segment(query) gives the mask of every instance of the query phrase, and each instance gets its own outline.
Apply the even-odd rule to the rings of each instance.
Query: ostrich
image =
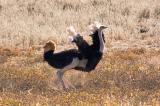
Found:
[[[44,49],[44,60],[48,62],[48,64],[55,68],[56,68],[57,72],[58,79],[59,79],[63,87],[63,89],[69,89],[69,87],[75,87],[71,84],[69,84],[69,82],[65,79],[64,78],[64,74],[67,70],[74,69],[86,72],[89,72],[93,70],[102,58],[104,47],[104,36],[102,30],[106,28],[105,26],[95,23],[97,24],[92,25],[92,28],[93,34],[91,34],[91,36],[93,40],[93,44],[91,45],[89,45],[84,39],[83,41],[83,37],[78,34],[78,36],[74,30],[69,30],[72,34],[77,35],[72,38],[72,42],[76,43],[76,44],[78,47],[78,49],[71,49],[64,51],[62,51],[58,53],[54,53],[54,52],[56,49],[56,45],[53,41],[49,41],[45,44]]]
[[[54,53],[56,49],[56,45],[53,41],[49,41],[45,44],[44,49],[44,60],[48,62],[49,65],[55,68],[56,68],[57,72],[57,74],[58,78],[62,85],[63,89],[69,89],[69,85],[70,87],[74,87],[70,84],[70,86],[68,82],[66,79],[65,80],[63,76],[65,72],[66,71],[72,69],[79,65],[79,62],[82,58],[82,56],[80,52],[76,49],[72,49],[64,51],[58,53]]]
[[[105,46],[104,43],[105,43],[105,39],[103,31],[103,29],[106,29],[107,27],[97,22],[94,22],[94,24],[92,24],[89,26],[92,34],[90,35],[92,39],[93,44],[91,45],[88,44],[83,38],[83,37],[76,33],[74,28],[72,27],[70,27],[68,31],[72,35],[71,42],[75,43],[77,46],[79,51],[83,54],[83,58],[88,60],[87,61],[85,68],[81,67],[77,67],[74,69],[81,70],[87,72],[89,72],[95,69],[96,65],[98,64],[101,59],[102,58]]]

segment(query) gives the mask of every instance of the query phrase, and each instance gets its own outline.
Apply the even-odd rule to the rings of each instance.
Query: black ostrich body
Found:
[[[81,67],[77,67],[74,69],[86,72],[89,72],[95,69],[95,68],[102,58],[103,54],[104,53],[100,52],[100,40],[98,35],[98,31],[96,31],[91,35],[90,35],[92,38],[93,43],[94,44],[90,45],[84,40],[82,36],[78,35],[77,34],[76,38],[72,41],[75,42],[77,46],[79,51],[80,51],[84,58],[82,59],[87,59],[88,61],[85,68]],[[102,37],[104,42],[105,42],[105,40],[103,32],[102,33]]]
[[[47,61],[49,65],[53,66],[53,67],[58,69],[62,69],[66,66],[70,64],[73,60],[75,58],[81,60],[82,58],[82,54],[76,49],[71,49],[69,50],[63,51],[58,53],[54,53],[54,51],[53,50],[47,51],[48,52],[44,53],[44,57],[45,61]]]

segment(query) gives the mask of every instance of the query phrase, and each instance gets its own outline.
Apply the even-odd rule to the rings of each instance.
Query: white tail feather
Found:
[[[68,42],[73,42],[74,39],[73,36],[69,36],[68,40],[70,41]]]
[[[76,32],[74,27],[72,26],[71,26],[67,28],[67,32],[68,31],[70,36],[76,36],[77,34],[77,32]]]

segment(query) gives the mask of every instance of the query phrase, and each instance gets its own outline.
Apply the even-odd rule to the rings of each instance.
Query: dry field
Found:
[[[0,106],[149,106],[160,106],[160,0],[0,0]],[[104,32],[106,36],[106,52],[102,60],[94,71],[90,73],[85,73],[73,70],[68,71],[65,76],[75,85],[76,89],[71,89],[66,91],[60,90],[55,90],[56,86],[56,81],[55,70],[43,61],[43,51],[42,47],[47,40],[51,39],[55,41],[58,46],[57,51],[75,47],[75,45],[68,43],[68,35],[66,28],[71,25],[75,26],[78,32],[79,32],[90,42],[88,35],[89,34],[88,25],[94,21],[98,21],[110,27]]]

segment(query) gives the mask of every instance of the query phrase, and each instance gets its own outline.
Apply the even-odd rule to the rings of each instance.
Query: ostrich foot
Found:
[[[74,85],[72,83],[71,85],[71,81],[70,83],[66,78],[63,78],[63,81],[66,89],[76,89]]]

